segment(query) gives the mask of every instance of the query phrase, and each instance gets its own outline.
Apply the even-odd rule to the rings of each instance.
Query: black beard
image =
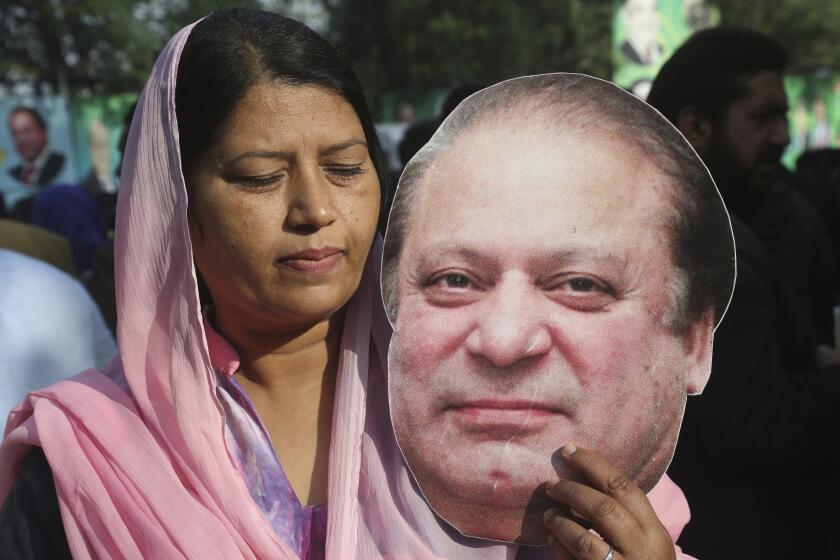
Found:
[[[756,169],[746,168],[732,158],[731,143],[721,135],[713,137],[704,159],[729,211],[742,219],[748,220],[758,212],[763,202],[770,193],[772,182],[772,173],[759,173]],[[757,165],[771,163],[779,165],[782,149],[775,149],[761,155]]]

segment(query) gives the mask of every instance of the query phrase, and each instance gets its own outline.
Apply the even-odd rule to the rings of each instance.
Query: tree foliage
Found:
[[[836,70],[840,59],[840,3],[835,0],[754,0],[747,2],[740,0],[713,0],[720,8],[723,25],[751,28],[765,32],[780,42],[786,49],[789,55],[789,73],[810,74],[817,71]]]
[[[611,3],[606,0],[496,0],[489,2],[462,0],[336,0],[325,3],[331,17],[331,36],[349,56],[369,93],[408,88],[440,88],[459,83],[491,83],[518,75],[562,71],[581,72],[608,78],[610,73],[610,24]]]
[[[53,91],[61,94],[132,92],[142,88],[156,55],[171,35],[182,26],[223,5],[256,5],[255,1],[246,0],[222,2],[211,0],[172,1],[160,0],[4,0],[0,21],[0,83],[7,85],[28,84],[37,92]]]
[[[374,100],[378,93],[397,90],[446,88],[458,83],[491,83],[517,75],[559,71],[581,72],[609,79],[611,72],[611,0],[4,0],[0,16],[0,84],[31,84],[36,92],[109,93],[139,91],[159,50],[175,30],[211,11],[223,6],[264,6],[295,14],[303,7],[323,9],[330,17],[326,34],[346,52]],[[840,2],[833,0],[707,0],[719,6],[724,24],[756,28],[774,36],[790,51],[791,71],[805,73],[834,67],[840,56]]]

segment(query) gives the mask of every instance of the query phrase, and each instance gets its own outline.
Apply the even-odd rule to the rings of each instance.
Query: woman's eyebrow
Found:
[[[291,159],[293,156],[292,152],[286,151],[264,150],[247,151],[232,158],[222,161],[222,164],[226,166],[232,165],[244,159],[252,158],[269,159]],[[367,149],[368,145],[365,141],[357,138],[352,139],[332,145],[322,151],[321,155],[331,155],[358,145],[365,147]]]
[[[288,159],[292,157],[291,152],[279,151],[254,150],[245,152],[222,162],[223,165],[227,166],[232,165],[244,159],[252,158],[269,159]]]
[[[352,139],[339,143],[333,145],[327,148],[320,153],[323,155],[332,155],[336,153],[358,145],[366,148],[367,150],[368,145],[364,140],[356,138],[352,138]]]

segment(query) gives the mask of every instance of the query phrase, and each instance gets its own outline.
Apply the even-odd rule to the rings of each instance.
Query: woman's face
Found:
[[[252,326],[291,327],[302,326],[329,317],[343,306],[357,289],[376,227],[380,202],[380,184],[368,151],[364,130],[352,106],[340,95],[319,86],[266,83],[252,86],[232,113],[218,138],[189,170],[185,170],[190,198],[190,229],[195,261],[210,291],[217,314],[235,315]]]

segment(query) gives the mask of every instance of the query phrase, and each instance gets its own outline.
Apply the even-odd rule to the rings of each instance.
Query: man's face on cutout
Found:
[[[46,132],[29,112],[25,111],[16,111],[10,116],[9,125],[13,141],[17,151],[23,160],[28,162],[33,161],[39,156],[46,146],[47,138]]]
[[[676,335],[667,323],[676,276],[669,243],[670,193],[667,179],[626,141],[552,129],[528,131],[514,125],[481,125],[465,133],[434,163],[419,184],[409,216],[396,277],[397,311],[389,356],[391,413],[398,443],[427,500],[442,517],[464,534],[497,540],[545,544],[542,514],[549,505],[541,485],[557,476],[576,478],[554,453],[568,441],[591,448],[649,492],[664,472],[675,446],[687,393],[695,390],[687,380],[688,336]]]
[[[760,193],[766,191],[775,172],[779,169],[781,157],[790,140],[787,119],[788,105],[781,74],[771,71],[763,71],[743,81],[747,93],[728,105],[720,122],[714,125],[714,131],[708,151],[704,158],[717,182],[729,197],[745,197],[745,201],[732,200],[736,207],[748,202],[749,193]]]

